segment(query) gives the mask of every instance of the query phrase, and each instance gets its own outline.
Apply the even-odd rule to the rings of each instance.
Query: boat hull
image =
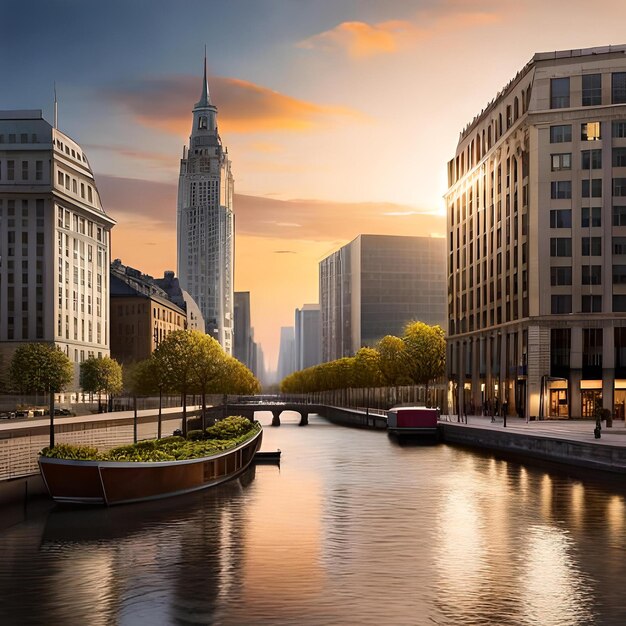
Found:
[[[233,449],[197,459],[151,463],[98,461],[78,461],[43,457],[39,457],[39,465],[45,483],[52,498],[59,503],[105,505],[112,505],[144,501],[180,495],[211,487],[232,479],[244,472],[251,463],[262,442],[262,429],[254,437]]]

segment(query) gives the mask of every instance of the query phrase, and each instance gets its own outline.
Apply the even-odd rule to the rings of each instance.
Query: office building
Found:
[[[373,346],[385,335],[402,336],[404,325],[413,320],[445,326],[446,317],[445,242],[444,238],[377,235],[359,235],[357,238],[320,262],[319,283],[321,318],[322,362],[353,355],[363,346]]]
[[[68,390],[77,391],[79,364],[88,356],[109,356],[109,262],[111,229],[115,223],[104,211],[91,167],[85,153],[79,144],[43,118],[41,110],[0,111],[0,359],[6,368],[17,346],[29,342],[48,342],[58,345],[75,364],[75,380]]]
[[[319,304],[304,304],[302,308],[295,311],[295,370],[301,370],[321,363],[321,317]]]
[[[252,354],[252,346],[250,312],[250,292],[234,292],[234,337],[233,356],[253,371]]]
[[[219,341],[227,354],[231,355],[233,350],[233,212],[232,208],[234,184],[227,150],[223,148],[217,125],[217,109],[211,100],[207,81],[205,60],[201,97],[193,110],[192,128],[188,146],[184,146],[180,169],[177,216],[177,269],[181,287],[190,293],[202,313],[207,333]]]
[[[599,406],[623,416],[626,399],[626,45],[538,53],[461,133],[454,158],[448,164],[449,187],[447,195],[449,317],[447,370],[458,400],[476,408],[488,402],[508,405],[509,413],[527,417],[591,418]]]
[[[295,346],[294,327],[281,327],[279,350],[278,367],[277,372],[278,382],[282,381],[287,376],[295,371]]]

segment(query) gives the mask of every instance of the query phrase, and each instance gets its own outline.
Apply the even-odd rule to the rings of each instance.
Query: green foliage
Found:
[[[439,325],[430,326],[422,322],[414,321],[406,325],[403,339],[407,356],[407,374],[414,383],[427,385],[433,380],[443,375],[445,371],[445,333]]]
[[[407,374],[407,356],[404,341],[399,337],[391,335],[387,335],[380,340],[376,346],[376,349],[379,355],[379,366],[380,372],[385,384],[392,386],[398,386],[410,384],[410,379]]]
[[[96,448],[85,446],[75,446],[67,444],[60,444],[52,448],[45,448],[39,453],[45,457],[78,460],[84,460],[146,462],[156,462],[193,459],[207,456],[236,447],[249,439],[260,430],[260,424],[252,423],[245,418],[235,417],[222,420],[225,424],[219,434],[239,433],[235,436],[196,440],[187,440],[181,437],[173,436],[158,440],[147,440],[131,445],[121,446],[100,454]],[[238,420],[246,420],[248,429],[243,433],[243,424]]]
[[[204,435],[203,430],[199,429],[197,430],[189,430],[187,434],[187,440],[192,441],[198,441],[204,439]]]
[[[100,457],[97,448],[93,447],[67,444],[57,444],[53,448],[45,447],[40,453],[40,455],[50,458],[56,458],[72,460],[96,460]]]
[[[66,354],[53,344],[43,343],[29,343],[18,347],[14,354],[9,370],[9,375],[14,387],[23,392],[59,392],[63,390],[73,381],[73,366]]]
[[[250,420],[241,416],[230,416],[217,422],[212,426],[205,430],[205,437],[209,439],[226,440],[240,437],[248,433],[254,429],[254,423]]]
[[[80,366],[80,384],[83,391],[87,392],[96,393],[117,394],[121,392],[123,388],[122,366],[115,360],[107,356],[102,358],[91,357],[84,361]]]
[[[387,336],[380,340],[375,348],[361,348],[354,357],[346,357],[311,367],[291,374],[282,381],[280,387],[281,391],[287,393],[304,393],[351,388],[374,387],[389,385],[423,384],[428,385],[433,380],[443,375],[445,370],[445,335],[440,326],[430,326],[421,322],[410,322],[405,328],[404,337]]]

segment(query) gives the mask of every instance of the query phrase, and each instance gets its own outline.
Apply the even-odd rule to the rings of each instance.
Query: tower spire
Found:
[[[196,105],[196,107],[207,107],[212,105],[210,98],[207,76],[207,65],[206,46],[205,44],[204,67],[203,80],[201,97],[199,101]]]

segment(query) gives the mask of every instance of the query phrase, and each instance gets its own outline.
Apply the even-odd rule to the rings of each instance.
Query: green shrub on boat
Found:
[[[189,431],[187,439],[179,436],[171,436],[160,439],[146,440],[134,444],[117,447],[105,452],[100,452],[95,447],[66,444],[59,444],[51,448],[44,448],[39,454],[46,457],[73,460],[155,462],[193,459],[211,455],[237,446],[249,439],[260,430],[260,424],[239,416],[230,416],[203,431]]]

